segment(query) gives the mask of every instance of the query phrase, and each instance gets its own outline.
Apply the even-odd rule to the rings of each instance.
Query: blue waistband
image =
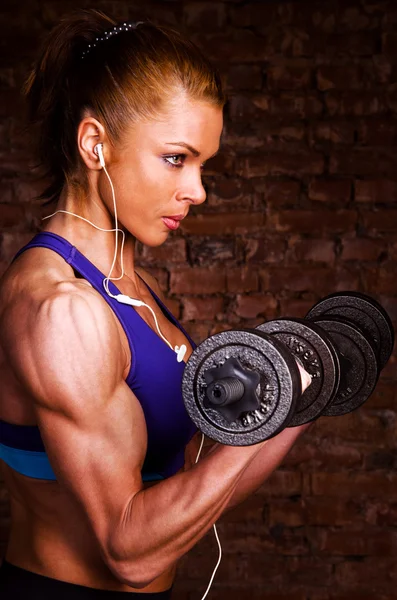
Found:
[[[43,479],[52,481],[56,481],[56,476],[49,461],[46,453],[42,451],[23,450],[4,445],[0,442],[0,457],[6,464],[19,473],[28,477],[36,479]],[[164,479],[160,474],[154,473],[142,473],[142,481],[146,482],[153,481],[158,481]]]

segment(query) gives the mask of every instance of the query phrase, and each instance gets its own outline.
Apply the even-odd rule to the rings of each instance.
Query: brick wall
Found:
[[[98,1],[94,4],[118,18],[137,18],[147,16],[186,29],[220,67],[229,95],[221,154],[207,166],[208,200],[162,248],[139,250],[139,261],[158,277],[174,312],[197,341],[225,328],[253,325],[279,315],[303,316],[317,298],[336,289],[362,290],[377,297],[397,322],[396,260],[397,256],[397,33],[397,4],[391,0],[211,1]],[[225,555],[209,598],[285,600],[384,600],[395,597],[397,541],[396,361],[395,356],[386,368],[374,395],[363,408],[340,419],[321,419],[256,496],[220,520],[219,527]],[[79,0],[20,1],[16,12],[14,2],[3,0],[0,12],[1,39],[0,78],[0,272],[5,268],[14,252],[36,232],[43,209],[31,200],[34,190],[28,176],[29,153],[21,127],[22,103],[19,90],[40,38],[65,11],[90,4]],[[182,562],[175,595],[176,599],[199,600],[216,560],[216,545],[210,533]],[[4,548],[8,519],[6,492],[0,486],[0,548]]]

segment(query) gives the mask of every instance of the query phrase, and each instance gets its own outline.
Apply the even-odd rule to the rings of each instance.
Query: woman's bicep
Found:
[[[107,306],[92,292],[72,294],[59,294],[45,301],[25,324],[24,332],[19,341],[19,350],[11,348],[18,376],[25,384],[33,400],[38,423],[49,460],[59,482],[72,493],[81,505],[90,521],[104,553],[111,531],[131,498],[142,486],[140,471],[146,451],[146,432],[144,416],[139,403],[123,379],[125,357],[122,350],[116,323]]]

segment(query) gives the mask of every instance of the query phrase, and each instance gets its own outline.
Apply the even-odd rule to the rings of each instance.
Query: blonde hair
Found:
[[[112,144],[120,141],[127,125],[139,119],[154,117],[175,91],[184,91],[191,99],[206,101],[222,109],[225,100],[219,75],[209,61],[192,42],[173,29],[144,21],[135,27],[123,27],[118,33],[96,42],[97,38],[102,38],[105,31],[113,30],[116,22],[95,9],[76,12],[62,21],[52,30],[26,83],[25,90],[29,106],[30,121],[34,129],[41,172],[49,184],[40,197],[50,203],[58,200],[65,183],[85,192],[87,184],[86,171],[78,153],[76,138],[78,125],[87,111],[102,123]]]

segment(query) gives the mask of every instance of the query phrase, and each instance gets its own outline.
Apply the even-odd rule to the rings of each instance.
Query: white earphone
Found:
[[[105,162],[103,154],[103,145],[102,143],[98,143],[94,148],[95,155],[96,153],[99,158],[99,161],[102,168],[106,168],[105,166]]]

